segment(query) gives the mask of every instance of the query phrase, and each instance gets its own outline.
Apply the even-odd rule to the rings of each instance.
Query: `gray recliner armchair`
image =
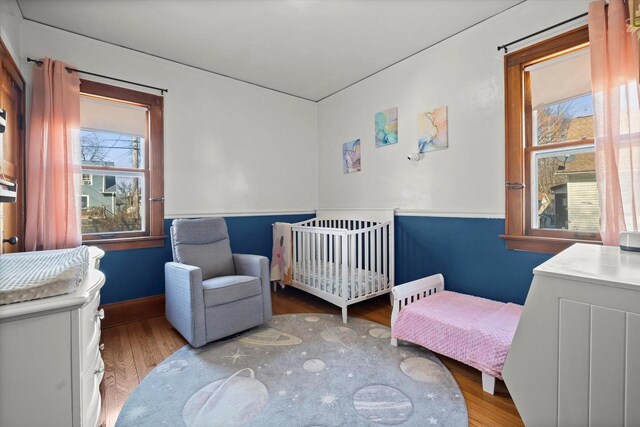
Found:
[[[171,239],[174,262],[165,263],[166,318],[193,347],[201,347],[207,343],[265,323],[272,318],[268,259],[264,256],[232,254],[226,224],[223,218],[206,218],[202,219],[174,219],[171,229]]]

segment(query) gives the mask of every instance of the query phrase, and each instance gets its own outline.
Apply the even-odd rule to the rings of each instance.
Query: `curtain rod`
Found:
[[[169,91],[165,89],[148,85],[126,80],[86,71],[68,67],[65,67],[68,73],[75,72],[98,77],[112,80],[120,82],[138,86],[160,91],[161,95],[165,95],[163,94]],[[34,59],[27,57],[27,62],[33,62],[39,66],[43,64],[43,61]]]
[[[515,44],[550,30],[579,19],[584,17],[588,15],[588,11],[584,13],[579,15],[561,22],[528,35],[503,45],[497,47],[498,52],[503,49],[505,54],[508,53],[508,46]]]

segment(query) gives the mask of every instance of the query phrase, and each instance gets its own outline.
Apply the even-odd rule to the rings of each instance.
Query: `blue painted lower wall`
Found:
[[[516,251],[506,249],[504,240],[498,236],[504,233],[504,219],[426,217],[422,216],[397,216],[395,224],[396,236],[396,283],[403,283],[437,273],[442,273],[445,278],[445,289],[506,302],[524,303],[531,283],[533,268],[550,258],[550,254]]]
[[[164,264],[172,259],[170,241],[167,236],[164,247],[160,248],[141,249],[107,252],[101,263],[101,269],[107,278],[106,283],[101,293],[101,302],[105,304],[160,294],[164,293]],[[276,215],[272,216],[255,216],[229,217],[225,218],[230,238],[233,253],[248,253],[271,257],[272,230],[271,225],[275,222],[299,222],[313,217],[315,215]],[[167,218],[164,225],[165,233],[169,232],[172,220]]]
[[[533,268],[548,259],[551,255],[507,250],[503,240],[498,237],[504,230],[504,220],[496,219],[425,217],[420,216],[397,216],[395,221],[396,239],[396,283],[399,284],[436,273],[444,273],[447,289],[502,301],[524,303],[531,281]],[[107,252],[100,267],[108,279],[100,297],[105,304],[164,293],[164,263],[172,259],[168,237],[163,248],[143,249]],[[270,257],[272,238],[271,224],[276,221],[287,222],[300,222],[314,215],[276,215],[269,216],[226,217],[233,252],[258,254]],[[165,222],[165,230],[169,230],[172,221],[168,218]]]

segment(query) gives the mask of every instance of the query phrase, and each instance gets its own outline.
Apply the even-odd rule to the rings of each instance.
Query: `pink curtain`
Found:
[[[79,145],[80,109],[80,81],[76,73],[70,73],[65,70],[66,64],[45,58],[42,65],[33,67],[33,78],[31,112],[27,150],[25,247],[27,251],[75,247],[81,244],[80,215],[80,149]]]
[[[590,43],[592,83],[594,106],[596,169],[599,191],[601,215],[601,234],[604,245],[618,245],[620,231],[640,231],[640,118],[639,53],[638,42],[635,36],[627,31],[627,20],[629,16],[629,8],[620,0],[611,0],[607,9],[604,0],[590,2],[588,20]]]

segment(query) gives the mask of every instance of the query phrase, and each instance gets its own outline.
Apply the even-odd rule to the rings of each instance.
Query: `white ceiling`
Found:
[[[523,0],[287,0],[228,0],[214,1],[192,0],[173,1],[163,0],[112,1],[106,0],[17,0],[24,18],[231,77],[314,101],[324,98],[388,66],[516,4]]]

